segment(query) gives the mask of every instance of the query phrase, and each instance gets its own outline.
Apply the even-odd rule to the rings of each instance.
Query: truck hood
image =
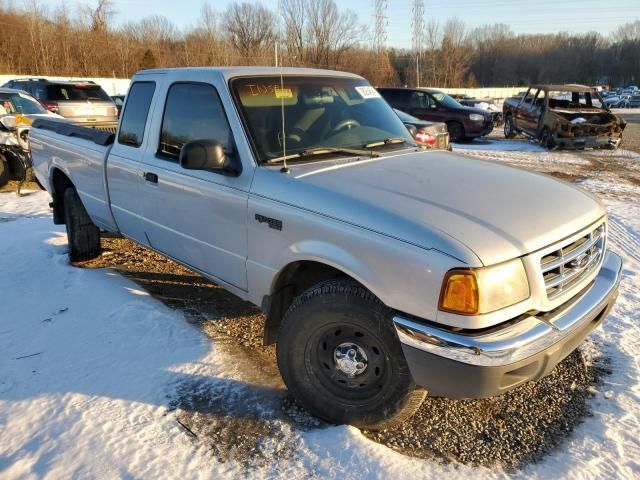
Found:
[[[479,160],[443,151],[403,151],[378,158],[357,160],[340,159],[306,164],[290,165],[291,174],[280,173],[279,168],[258,168],[252,189],[253,193],[324,215],[428,249],[437,249],[468,263],[489,265],[524,255],[561,240],[602,217],[606,212],[597,200],[575,186],[547,176],[492,162]]]

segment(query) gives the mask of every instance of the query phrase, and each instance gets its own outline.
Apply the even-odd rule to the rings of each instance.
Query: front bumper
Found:
[[[470,138],[474,138],[484,136],[489,134],[494,128],[494,122],[492,118],[490,118],[481,123],[472,122],[470,121],[465,124],[465,136]]]
[[[595,327],[601,323],[613,306],[617,295],[621,272],[622,262],[619,256],[611,252],[607,252],[600,271],[591,284],[572,299],[551,312],[526,317],[503,328],[494,329],[477,334],[456,333],[399,316],[394,317],[394,324],[415,383],[424,388],[432,395],[454,398],[485,398],[503,393],[525,382],[539,379],[551,372],[556,365],[573,351]]]
[[[571,149],[598,148],[610,148],[617,149],[621,142],[622,138],[623,137],[603,136],[565,137],[555,134],[554,139],[555,144],[560,148]]]

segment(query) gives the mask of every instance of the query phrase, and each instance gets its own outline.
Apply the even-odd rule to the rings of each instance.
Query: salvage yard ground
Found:
[[[298,408],[285,392],[275,365],[273,348],[261,347],[262,315],[257,309],[175,263],[121,238],[104,238],[101,258],[74,266],[67,264],[65,228],[51,224],[47,193],[35,191],[22,198],[0,192],[0,477],[7,478],[172,478],[371,478],[420,478],[450,474],[462,477],[502,478],[509,474],[527,478],[636,478],[640,473],[640,354],[640,154],[638,125],[630,125],[622,151],[549,152],[527,139],[505,140],[497,133],[480,141],[454,146],[454,150],[480,159],[502,162],[553,175],[572,182],[602,198],[610,213],[609,246],[624,257],[625,265],[619,301],[602,328],[593,333],[588,342],[542,381],[521,387],[497,399],[470,401],[428,399],[414,418],[400,429],[378,433],[321,423]]]

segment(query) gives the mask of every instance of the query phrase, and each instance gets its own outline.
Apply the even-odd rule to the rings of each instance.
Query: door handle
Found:
[[[158,183],[158,175],[154,173],[149,172],[145,172],[143,176],[144,176],[145,180],[152,183]]]

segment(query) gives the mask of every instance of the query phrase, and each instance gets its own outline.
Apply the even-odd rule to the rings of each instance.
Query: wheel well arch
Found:
[[[263,297],[262,308],[266,315],[263,341],[265,346],[275,343],[282,318],[295,298],[308,289],[321,282],[339,278],[350,279],[361,284],[351,275],[326,263],[312,260],[302,260],[289,263],[279,272],[274,281],[270,295]]]
[[[54,224],[62,224],[66,223],[64,211],[64,192],[68,187],[75,187],[68,176],[58,168],[54,168],[51,173],[51,193],[53,200],[53,216]]]

